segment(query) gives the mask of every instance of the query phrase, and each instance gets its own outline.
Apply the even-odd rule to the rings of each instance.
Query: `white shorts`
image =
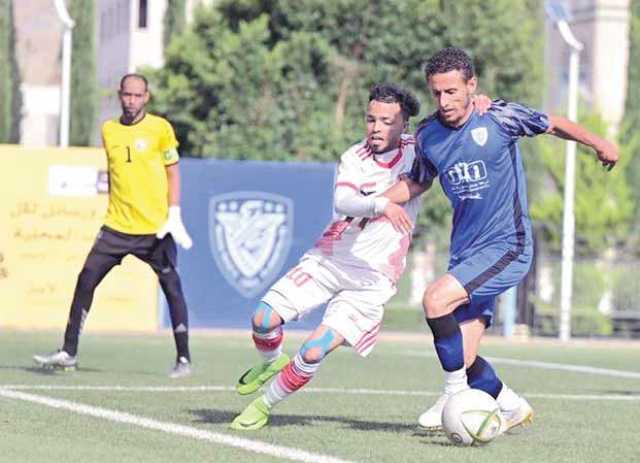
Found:
[[[271,287],[262,300],[273,308],[285,322],[296,320],[325,303],[327,306],[322,323],[339,333],[361,356],[367,356],[374,346],[380,329],[384,311],[384,305],[396,292],[396,286],[383,274],[373,270],[339,267],[325,259],[319,260],[313,257],[303,257],[301,261]]]

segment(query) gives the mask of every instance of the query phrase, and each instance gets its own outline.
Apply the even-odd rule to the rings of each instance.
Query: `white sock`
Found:
[[[263,398],[266,405],[270,408],[277,403],[283,400],[301,388],[311,380],[319,368],[320,363],[308,363],[304,361],[299,352],[291,362],[282,370],[278,374],[266,389]]]
[[[263,401],[267,406],[270,409],[276,404],[283,400],[290,394],[281,387],[275,380],[270,383],[262,397]]]
[[[271,363],[277,359],[282,353],[283,349],[283,344],[280,344],[275,350],[269,351],[260,351],[261,356],[265,362]]]
[[[453,371],[445,371],[445,393],[450,395],[463,390],[469,389],[467,381],[466,367],[462,367],[461,369]]]
[[[503,386],[496,400],[503,411],[512,410],[520,406],[521,399],[519,395],[512,390],[503,382]]]
[[[255,346],[264,362],[270,363],[274,361],[282,354],[283,338],[283,331],[281,325],[265,333],[260,333],[254,330],[252,336]]]

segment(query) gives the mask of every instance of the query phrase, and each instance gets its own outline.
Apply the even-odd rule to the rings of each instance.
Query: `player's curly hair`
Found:
[[[411,117],[418,115],[420,108],[420,102],[411,92],[395,84],[389,83],[375,84],[370,90],[368,102],[377,101],[388,103],[397,103],[400,105],[402,114],[404,119],[407,120]]]
[[[465,81],[471,79],[475,74],[474,66],[471,58],[463,49],[455,47],[447,47],[434,54],[427,62],[424,68],[427,80],[435,74],[445,73],[456,70],[460,71]]]

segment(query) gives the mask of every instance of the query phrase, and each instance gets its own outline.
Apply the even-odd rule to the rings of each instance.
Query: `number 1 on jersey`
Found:
[[[127,158],[126,162],[130,163],[132,162],[131,157],[130,147],[128,146],[126,147],[127,151]]]

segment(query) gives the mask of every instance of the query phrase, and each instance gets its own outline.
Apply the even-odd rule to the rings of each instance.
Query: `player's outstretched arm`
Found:
[[[554,116],[549,116],[550,125],[548,133],[564,139],[574,141],[590,147],[595,151],[598,158],[602,164],[610,170],[614,167],[619,158],[619,153],[616,145],[590,132],[580,125],[560,116]]]
[[[402,175],[398,182],[384,192],[383,196],[389,199],[391,203],[399,204],[403,204],[407,202],[411,199],[423,193],[429,188],[430,184],[426,186],[420,184],[405,175]]]
[[[182,222],[180,206],[180,176],[178,164],[176,163],[165,167],[167,175],[168,185],[168,194],[169,208],[167,221],[156,234],[157,238],[162,239],[166,234],[171,234],[176,243],[186,249],[192,248],[192,240]]]

